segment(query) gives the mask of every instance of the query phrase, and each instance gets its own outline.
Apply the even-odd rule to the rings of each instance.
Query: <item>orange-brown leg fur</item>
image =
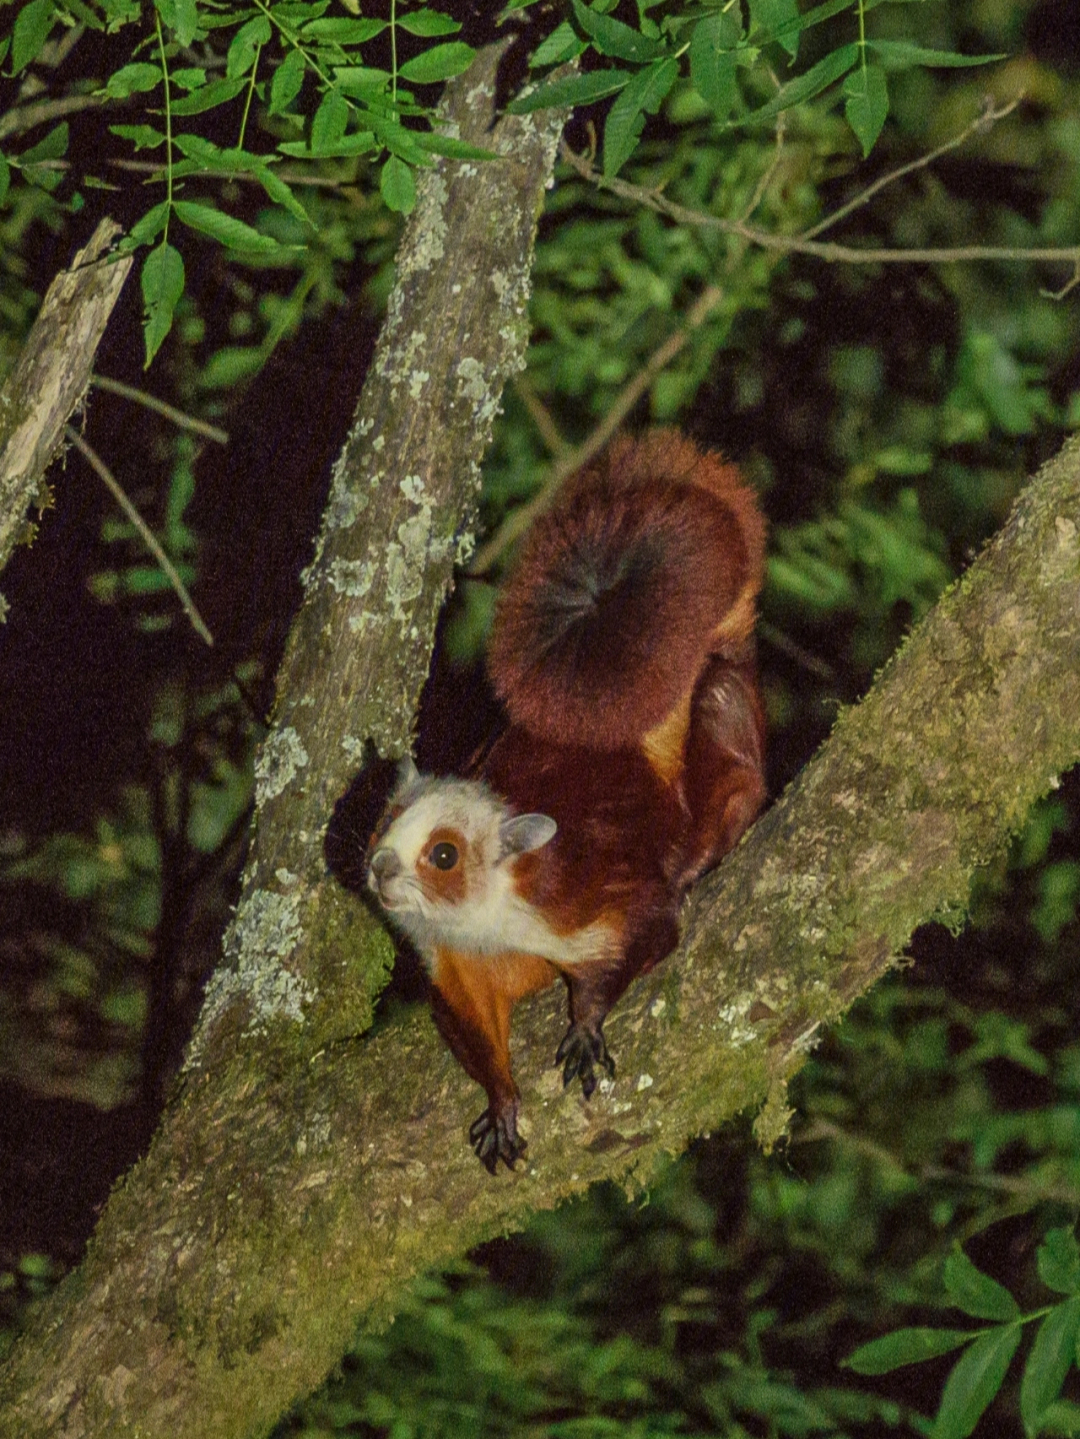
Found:
[[[524,995],[544,988],[554,981],[555,970],[545,959],[525,954],[472,955],[440,949],[433,971],[432,1010],[437,1027],[462,1067],[487,1092],[488,1106],[470,1128],[470,1139],[480,1160],[494,1174],[500,1159],[510,1168],[524,1151],[527,1142],[516,1133],[518,1090],[512,1074],[509,1050],[510,1023],[513,1006]]]

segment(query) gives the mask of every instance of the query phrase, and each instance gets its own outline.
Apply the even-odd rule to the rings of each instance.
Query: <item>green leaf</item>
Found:
[[[915,67],[942,68],[965,68],[993,63],[1008,58],[1005,54],[968,56],[954,52],[940,51],[921,47],[909,40],[867,40],[867,47],[880,58],[886,70],[903,70]]]
[[[254,173],[276,160],[276,156],[253,153],[237,147],[222,148],[199,135],[179,133],[173,136],[174,145],[187,157],[199,163],[202,167],[223,170],[233,173]]]
[[[864,158],[868,156],[881,131],[888,114],[888,93],[885,72],[882,67],[870,64],[849,74],[844,83],[845,105],[845,118],[861,144]]]
[[[302,38],[345,45],[350,44],[361,44],[377,35],[388,26],[386,21],[375,19],[328,18],[313,20],[303,26],[301,32]]]
[[[595,48],[603,55],[640,64],[664,57],[669,53],[666,45],[643,35],[631,27],[584,5],[581,0],[573,0],[574,13],[580,26],[590,37]]]
[[[273,115],[283,112],[299,94],[302,88],[306,69],[306,62],[302,51],[293,48],[274,72],[270,92],[269,113]]]
[[[23,167],[61,158],[67,153],[69,138],[69,126],[67,122],[61,122],[48,132],[42,140],[18,156],[17,163]]]
[[[227,54],[226,76],[231,80],[246,75],[255,62],[261,47],[268,42],[271,36],[270,22],[265,15],[259,14],[241,26],[230,44]]]
[[[0,153],[0,205],[2,205],[7,196],[10,184],[11,169],[6,158]]]
[[[635,149],[644,125],[644,112],[655,113],[678,76],[679,66],[675,59],[668,57],[642,69],[623,89],[609,111],[604,130],[603,163],[604,175],[615,175]]]
[[[529,94],[512,101],[506,108],[509,113],[524,114],[545,108],[568,107],[586,104],[619,91],[633,78],[632,72],[614,69],[563,77],[545,82]]]
[[[1080,1249],[1073,1228],[1055,1228],[1047,1232],[1037,1252],[1037,1266],[1040,1279],[1045,1286],[1059,1293],[1072,1294],[1080,1293]]]
[[[19,12],[14,23],[11,48],[12,74],[17,75],[29,64],[38,57],[48,38],[56,19],[56,14],[52,0],[31,0]]]
[[[752,22],[778,41],[794,60],[797,53],[800,33],[803,26],[795,23],[800,20],[796,0],[748,0],[749,9]]]
[[[349,158],[368,152],[376,147],[376,140],[372,131],[363,131],[350,134],[315,152],[303,141],[279,143],[277,149],[286,156],[309,160],[316,159]]]
[[[741,28],[732,16],[719,12],[699,21],[692,34],[689,53],[691,82],[698,93],[717,113],[718,118],[727,119],[737,98],[736,75],[739,60],[732,47],[741,39]]]
[[[1074,1297],[1055,1307],[1044,1319],[1040,1325],[1024,1369],[1020,1393],[1020,1410],[1026,1433],[1032,1436],[1039,1431],[1044,1413],[1058,1397],[1065,1377],[1075,1360],[1077,1353],[1077,1339],[1080,1334],[1080,1298]]]
[[[228,388],[258,371],[265,363],[266,353],[262,346],[226,346],[214,353],[199,373],[197,384],[203,389]]]
[[[455,138],[431,132],[410,131],[415,143],[424,151],[460,160],[493,160],[502,158],[497,153],[459,140]]]
[[[330,0],[315,0],[315,3],[294,3],[294,0],[277,0],[273,8],[275,20],[289,27],[300,26],[310,20],[324,15],[330,4]]]
[[[170,84],[187,91],[192,91],[206,84],[206,70],[200,67],[184,67],[169,73]]]
[[[103,91],[113,98],[125,98],[131,94],[147,92],[153,89],[162,82],[163,75],[160,65],[138,62],[124,66],[109,76]]]
[[[211,206],[193,202],[176,200],[173,206],[179,219],[192,228],[213,238],[233,249],[261,254],[278,254],[284,249],[278,241],[260,232],[243,222]]]
[[[197,9],[196,0],[175,0],[176,16],[176,25],[175,30],[177,42],[185,47],[191,44],[199,27],[199,18]]]
[[[390,121],[383,120],[378,115],[370,114],[366,118],[381,142],[389,149],[391,153],[410,165],[431,165],[427,153],[418,143],[416,133]]]
[[[843,1365],[862,1375],[878,1375],[906,1365],[935,1358],[975,1339],[980,1331],[912,1327],[899,1330],[864,1345],[843,1361]]]
[[[587,48],[587,44],[580,39],[568,21],[564,20],[541,43],[529,59],[529,68],[539,68],[553,64],[560,64],[577,57]]]
[[[390,72],[375,67],[359,66],[337,66],[334,70],[335,85],[345,94],[370,95],[387,89],[392,79]]]
[[[274,202],[281,205],[298,220],[306,224],[313,224],[310,217],[289,186],[268,168],[264,166],[255,169],[253,172],[267,194]]]
[[[946,1260],[944,1267],[944,1282],[951,1304],[972,1317],[998,1321],[1010,1321],[1018,1317],[1020,1312],[1015,1300],[1008,1290],[978,1269],[957,1244]]]
[[[1065,1399],[1057,1401],[1046,1409],[1043,1418],[1043,1429],[1051,1435],[1072,1436],[1080,1435],[1080,1405]]]
[[[395,155],[391,155],[384,164],[380,176],[380,192],[385,203],[392,210],[408,215],[414,207],[416,198],[414,175],[411,167]]]
[[[99,31],[104,31],[105,27],[104,23],[99,15],[81,0],[65,0],[65,8],[69,15],[90,28]]]
[[[461,23],[440,12],[426,9],[412,14],[399,17],[396,22],[399,27],[415,35],[428,37],[456,33],[462,28]]]
[[[350,113],[349,104],[341,94],[332,89],[327,91],[312,121],[311,138],[311,150],[324,153],[328,148],[333,146],[344,136]]]
[[[174,32],[177,42],[184,47],[190,45],[199,27],[199,19],[195,0],[154,0],[155,6],[164,24]]]
[[[978,1337],[953,1368],[945,1385],[940,1406],[930,1432],[930,1439],[967,1439],[985,1410],[998,1392],[1021,1337],[1022,1327],[1018,1322],[994,1327]]]
[[[151,251],[144,261],[141,274],[141,285],[144,304],[144,337],[146,356],[144,368],[148,368],[163,341],[171,329],[175,307],[184,291],[185,275],[182,258],[176,249],[163,240],[160,246]]]
[[[128,252],[143,244],[148,244],[165,228],[170,212],[170,205],[166,200],[156,205],[135,223],[120,243],[119,248],[122,252]]]
[[[114,125],[109,127],[111,133],[128,140],[134,144],[136,151],[154,148],[165,142],[166,136],[149,125]]]
[[[773,118],[781,112],[816,96],[845,75],[858,60],[859,46],[852,43],[839,48],[827,56],[802,75],[783,85],[771,101],[749,114],[741,124]]]
[[[107,20],[107,30],[109,34],[116,33],[125,23],[130,23],[140,18],[140,6],[137,0],[102,0],[103,6]]]
[[[247,81],[242,78],[213,80],[184,98],[173,101],[171,108],[173,116],[186,116],[201,113],[233,100],[246,87]]]
[[[463,42],[455,41],[431,47],[399,67],[398,73],[401,78],[418,84],[437,83],[462,73],[470,67],[476,53],[473,47]]]

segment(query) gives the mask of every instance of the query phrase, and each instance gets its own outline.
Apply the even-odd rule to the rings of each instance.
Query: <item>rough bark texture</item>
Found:
[[[464,1133],[483,1101],[420,1014],[359,1040],[332,1042],[367,1004],[364,976],[351,966],[321,873],[320,834],[363,734],[374,733],[386,747],[402,744],[462,511],[474,489],[471,460],[454,486],[452,454],[474,455],[473,379],[483,420],[497,398],[466,360],[489,327],[519,341],[524,316],[498,308],[500,294],[523,294],[526,257],[516,269],[478,254],[473,227],[505,226],[508,211],[474,189],[500,171],[518,196],[520,232],[533,224],[553,132],[524,129],[513,143],[538,157],[482,168],[443,166],[417,218],[375,373],[335,488],[301,623],[282,680],[281,722],[262,765],[258,852],[232,942],[237,969],[213,996],[186,1083],[146,1160],[116,1188],[84,1264],[44,1305],[0,1380],[2,1435],[230,1437],[263,1433],[290,1398],[321,1380],[358,1321],[390,1314],[413,1275],[605,1176],[640,1185],[692,1136],[765,1099],[760,1131],[769,1139],[784,1127],[784,1085],[819,1028],[896,959],[917,922],[962,914],[971,876],[1080,752],[1080,443],[1072,442],[1025,493],[1001,535],[907,643],[864,703],[844,715],[818,758],[696,896],[690,909],[685,950],[632,990],[605,1028],[620,1071],[587,1104],[551,1068],[563,1001],[553,993],[523,1007],[513,1041],[530,1164],[491,1180],[469,1152]],[[454,286],[486,288],[487,299],[467,314]],[[430,269],[418,260],[420,233],[439,236]],[[386,503],[392,515],[381,539],[373,525]],[[477,104],[471,75],[457,91]]]
[[[70,269],[59,274],[50,286],[18,362],[0,392],[0,570],[6,564],[16,543],[28,533],[27,510],[43,495],[44,473],[61,446],[65,424],[86,393],[100,340],[133,260],[129,257],[108,257],[107,252],[121,227],[107,218],[99,224],[87,246],[77,254]]]

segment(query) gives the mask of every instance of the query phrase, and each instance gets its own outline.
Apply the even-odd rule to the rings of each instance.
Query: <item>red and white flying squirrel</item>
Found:
[[[461,779],[420,776],[408,760],[369,850],[369,883],[387,914],[420,951],[431,977],[433,1017],[458,1061],[487,1092],[488,1106],[469,1130],[475,1153],[493,1174],[500,1158],[511,1168],[527,1146],[517,1129],[517,1094],[508,1048],[511,1012],[518,999],[563,977],[569,992],[569,1027],[555,1054],[566,1084],[578,1076],[587,1099],[596,1087],[596,1069],[615,1073],[602,1030],[604,1018],[633,978],[652,967],[678,944],[678,907],[688,887],[735,845],[763,803],[763,719],[756,681],[752,631],[763,568],[764,524],[753,494],[735,469],[670,429],[621,439],[564,485],[551,508],[534,524],[497,607],[487,666],[510,723]]]

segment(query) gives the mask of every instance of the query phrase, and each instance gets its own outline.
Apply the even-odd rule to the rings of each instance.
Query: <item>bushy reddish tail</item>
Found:
[[[565,484],[551,509],[534,524],[497,608],[488,661],[493,682],[513,721],[547,740],[607,749],[636,743],[687,699],[709,655],[746,640],[752,631],[763,566],[764,525],[753,494],[735,469],[672,430],[657,430],[637,440],[622,438]]]

